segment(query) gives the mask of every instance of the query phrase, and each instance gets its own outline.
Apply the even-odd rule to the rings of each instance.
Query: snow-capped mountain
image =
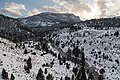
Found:
[[[45,26],[51,26],[55,24],[59,24],[61,22],[67,22],[68,23],[73,22],[71,23],[76,22],[80,22],[80,18],[79,17],[74,15],[75,14],[63,13],[65,14],[56,13],[44,12],[46,13],[41,13],[37,15],[32,16],[25,18],[22,19],[22,22],[25,22],[23,23],[30,27]]]
[[[74,15],[74,14],[65,13],[61,14],[60,13],[56,13],[44,12],[46,13],[41,13],[37,15],[32,16],[25,18],[18,19],[20,20],[26,25],[34,30],[38,32],[42,32],[45,31],[43,32],[48,31],[46,32],[52,31],[58,28],[64,27],[74,23],[79,22],[81,21],[79,17]]]

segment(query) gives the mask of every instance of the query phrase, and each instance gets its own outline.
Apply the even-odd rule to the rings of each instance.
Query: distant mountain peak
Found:
[[[74,14],[70,13],[54,13],[48,12],[44,12],[42,13],[28,17],[28,18],[32,18],[41,19],[42,18],[43,19],[47,19],[48,20],[49,19],[54,21],[55,20],[62,22],[80,22],[81,21],[79,17],[80,16],[75,16]]]
[[[42,12],[44,13],[40,13],[36,15],[32,15],[35,16],[37,16],[45,14],[50,15],[50,14],[53,15],[71,15],[76,16],[72,13],[60,13],[48,12]],[[78,15],[77,17],[79,17]]]
[[[26,18],[22,18],[18,20],[20,20],[26,25],[29,27],[33,28],[35,31],[40,31],[38,32],[45,31],[54,31],[54,29],[59,29],[59,28],[68,26],[74,23],[80,22],[81,21],[79,17],[74,15],[75,14],[67,13],[58,13],[44,12],[45,13],[41,13],[36,15],[30,16]]]

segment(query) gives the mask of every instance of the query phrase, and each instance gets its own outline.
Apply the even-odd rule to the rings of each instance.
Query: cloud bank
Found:
[[[99,18],[110,17],[116,16],[114,15],[120,16],[120,5],[119,7],[120,0],[47,0],[52,2],[55,4],[51,5],[48,6],[46,5],[41,6],[38,8],[39,5],[33,6],[33,9],[32,10],[26,9],[25,5],[26,6],[28,5],[13,3],[15,2],[7,3],[5,4],[5,8],[2,8],[0,11],[0,13],[4,14],[8,14],[12,16],[19,17],[26,16],[30,16],[38,14],[42,12],[47,12],[62,13],[72,13],[78,16],[83,20],[95,18]]]
[[[92,9],[91,10],[92,7],[88,4],[86,3],[82,0],[73,0],[75,1],[71,0],[51,0],[56,4],[53,6],[44,6],[43,5],[42,10],[47,11],[53,12],[66,13],[73,13],[77,15],[78,16],[84,16],[88,14],[86,13],[90,13]]]
[[[107,0],[97,0],[97,2],[96,2],[100,12],[100,17],[105,17],[106,15],[107,10],[106,9],[106,5],[107,1],[106,3]]]
[[[10,14],[12,16],[19,17],[23,15],[22,12],[23,11],[27,10],[26,9],[24,5],[22,4],[17,4],[13,2],[9,3],[6,3],[5,8],[0,10],[0,13],[5,14]]]
[[[119,7],[120,0],[88,0],[90,1],[86,0],[50,0],[52,1],[56,4],[53,6],[43,6],[42,9],[44,11],[56,12],[67,13],[65,12],[70,13],[72,13],[78,16],[80,16],[80,18],[85,19],[100,18],[108,17],[112,15],[120,15],[120,5]]]

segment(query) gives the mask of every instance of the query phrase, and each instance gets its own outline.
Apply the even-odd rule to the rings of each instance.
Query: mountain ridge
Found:
[[[0,36],[4,38],[8,39],[15,42],[22,41],[22,38],[24,40],[28,40],[28,38],[28,36],[30,40],[30,36],[31,37],[35,36],[34,32],[30,29],[24,24],[20,21],[17,19],[2,15],[0,15]]]

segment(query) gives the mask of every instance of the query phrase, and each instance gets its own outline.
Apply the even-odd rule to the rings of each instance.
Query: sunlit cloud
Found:
[[[4,14],[8,14],[12,16],[19,17],[23,15],[22,12],[26,10],[25,5],[21,4],[17,4],[17,3],[12,2],[10,3],[6,3],[5,8],[0,10],[0,13]]]
[[[30,16],[35,15],[40,13],[40,10],[35,8],[33,10],[29,11],[28,12],[28,16]]]
[[[71,0],[51,0],[56,4],[53,6],[43,6],[42,9],[44,11],[56,12],[61,13],[72,13],[78,16],[83,16],[81,17],[86,16],[86,14],[91,12],[92,7],[88,4],[86,4],[81,0],[73,0],[75,1]]]
[[[3,13],[3,14],[5,13],[5,14],[8,14],[14,17],[15,16],[15,17],[22,17],[23,16],[23,17],[26,16],[27,17],[27,16],[32,16],[32,15],[35,15],[43,12],[53,12],[53,13],[72,13],[75,14],[76,16],[79,16],[81,20],[82,19],[82,20],[86,20],[86,19],[92,19],[92,18],[104,18],[104,17],[111,17],[111,16],[113,17],[113,16],[116,16],[116,15],[119,16],[120,15],[120,6],[119,6],[120,0],[46,0],[46,4],[49,4],[49,5],[44,5],[42,3],[38,5],[38,4],[37,4],[33,6],[31,5],[31,7],[29,8],[27,4],[25,5],[20,3],[18,4],[13,2],[7,3],[5,5],[4,8],[1,8],[0,13]],[[47,3],[47,1],[51,1],[52,2],[52,5],[49,4],[49,3]],[[39,0],[38,2],[42,1],[42,0]],[[42,6],[40,6],[42,4]],[[27,10],[26,8],[28,8]],[[32,7],[32,10],[31,10]],[[30,5],[29,5],[30,6]],[[26,7],[25,7],[26,6]]]
[[[102,18],[107,17],[111,15],[115,15],[117,14],[118,16],[120,9],[120,5],[119,7],[120,0],[92,0],[92,2],[90,2],[86,3],[85,0],[73,0],[75,1],[71,0],[50,0],[52,1],[56,4],[53,6],[44,6],[42,7],[42,11],[56,12],[63,13],[72,13],[78,16],[80,16],[80,18],[84,20],[87,19],[98,18]]]
[[[116,0],[111,3],[112,4],[109,9],[109,11],[108,11],[110,15],[117,15],[118,16],[120,12],[120,0]]]

